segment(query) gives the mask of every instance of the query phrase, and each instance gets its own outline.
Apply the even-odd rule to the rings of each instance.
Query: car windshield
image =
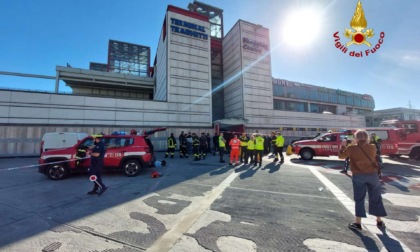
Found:
[[[317,140],[321,138],[327,134],[328,133],[323,133],[325,134],[322,134],[314,138],[314,140]]]
[[[79,149],[88,148],[92,146],[93,146],[93,138],[87,138],[89,139],[85,139],[79,146]]]

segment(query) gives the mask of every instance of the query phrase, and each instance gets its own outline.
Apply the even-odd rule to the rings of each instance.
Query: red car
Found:
[[[150,141],[147,141],[144,136],[136,135],[103,135],[102,140],[106,147],[106,151],[104,159],[104,171],[109,170],[119,170],[129,177],[139,175],[143,168],[153,166],[155,159],[153,152],[153,146]],[[89,149],[93,144],[93,137],[89,136],[80,141],[75,145],[71,147],[62,149],[51,150],[43,152],[39,160],[39,164],[38,171],[53,180],[58,180],[66,178],[69,174],[77,172],[86,172],[90,166]]]
[[[300,155],[302,159],[307,160],[311,160],[315,156],[337,156],[340,148],[341,142],[345,139],[346,135],[345,132],[334,132],[330,133],[326,133],[317,137],[312,140],[307,140],[297,141],[292,144],[292,150],[294,154]],[[369,134],[374,133],[382,139],[381,146],[381,155],[392,155],[398,152],[398,130],[391,128],[365,128]]]

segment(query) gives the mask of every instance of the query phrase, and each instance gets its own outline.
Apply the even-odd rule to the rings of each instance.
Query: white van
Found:
[[[45,133],[42,139],[41,143],[40,154],[47,150],[65,148],[73,146],[79,141],[83,139],[89,135],[85,133],[75,132],[51,132],[49,133]]]

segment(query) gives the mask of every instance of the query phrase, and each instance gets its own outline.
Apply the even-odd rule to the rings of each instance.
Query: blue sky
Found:
[[[339,31],[340,42],[345,43],[349,41],[344,35],[344,30],[350,28],[350,22],[356,8],[357,0],[200,0],[202,2],[224,9],[224,29],[226,34],[239,19],[258,24],[270,29],[270,41],[272,52],[272,77],[364,94],[370,94],[374,97],[377,109],[384,109],[396,107],[408,107],[410,102],[413,108],[420,109],[419,89],[420,69],[420,0],[361,0],[368,27],[374,30],[375,35],[367,40],[373,45],[369,48],[365,45],[350,45],[346,54],[336,48],[333,34]],[[25,73],[54,76],[56,65],[65,66],[68,62],[72,67],[89,69],[89,62],[107,63],[107,48],[109,39],[150,46],[153,62],[166,9],[168,4],[186,9],[191,0],[161,0],[155,1],[123,0],[119,1],[111,0],[0,0],[0,71]],[[0,88],[14,88],[44,90],[54,90],[54,80],[10,77],[0,75]],[[285,33],[286,27],[290,28],[291,23],[286,24],[289,15],[303,9],[308,9],[317,12],[318,29],[314,26],[316,22],[306,15],[306,30],[298,31],[295,36],[289,32]],[[370,49],[377,44],[381,31],[385,34],[379,49],[373,54],[357,58],[349,56],[350,51],[361,52]],[[297,43],[289,43],[297,36],[301,36],[302,46]]]

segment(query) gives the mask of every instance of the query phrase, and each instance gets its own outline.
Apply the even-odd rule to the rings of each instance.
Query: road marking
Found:
[[[377,237],[378,241],[382,242],[385,248],[389,249],[397,246],[404,251],[413,251],[405,245],[387,230],[385,234],[376,227],[376,217],[374,216],[368,215],[368,218],[365,218],[363,225],[365,228]],[[355,215],[355,205],[354,201],[345,194],[336,186],[322,174],[316,168],[303,165],[299,165],[295,164],[295,165],[300,167],[309,169],[334,195],[344,206],[348,211]],[[380,235],[383,239],[386,236],[390,243],[386,243],[386,241],[380,239]],[[399,245],[395,244],[399,242]]]
[[[169,251],[181,238],[191,227],[194,223],[211,205],[223,192],[240,173],[237,173],[233,171],[226,179],[211,191],[200,201],[194,203],[189,206],[187,211],[185,215],[176,222],[172,229],[169,230],[156,240],[147,250],[149,252],[154,252]]]
[[[386,199],[392,203],[394,205],[403,206],[407,207],[420,208],[420,196],[407,195],[391,193],[386,193],[381,196],[385,199]]]

